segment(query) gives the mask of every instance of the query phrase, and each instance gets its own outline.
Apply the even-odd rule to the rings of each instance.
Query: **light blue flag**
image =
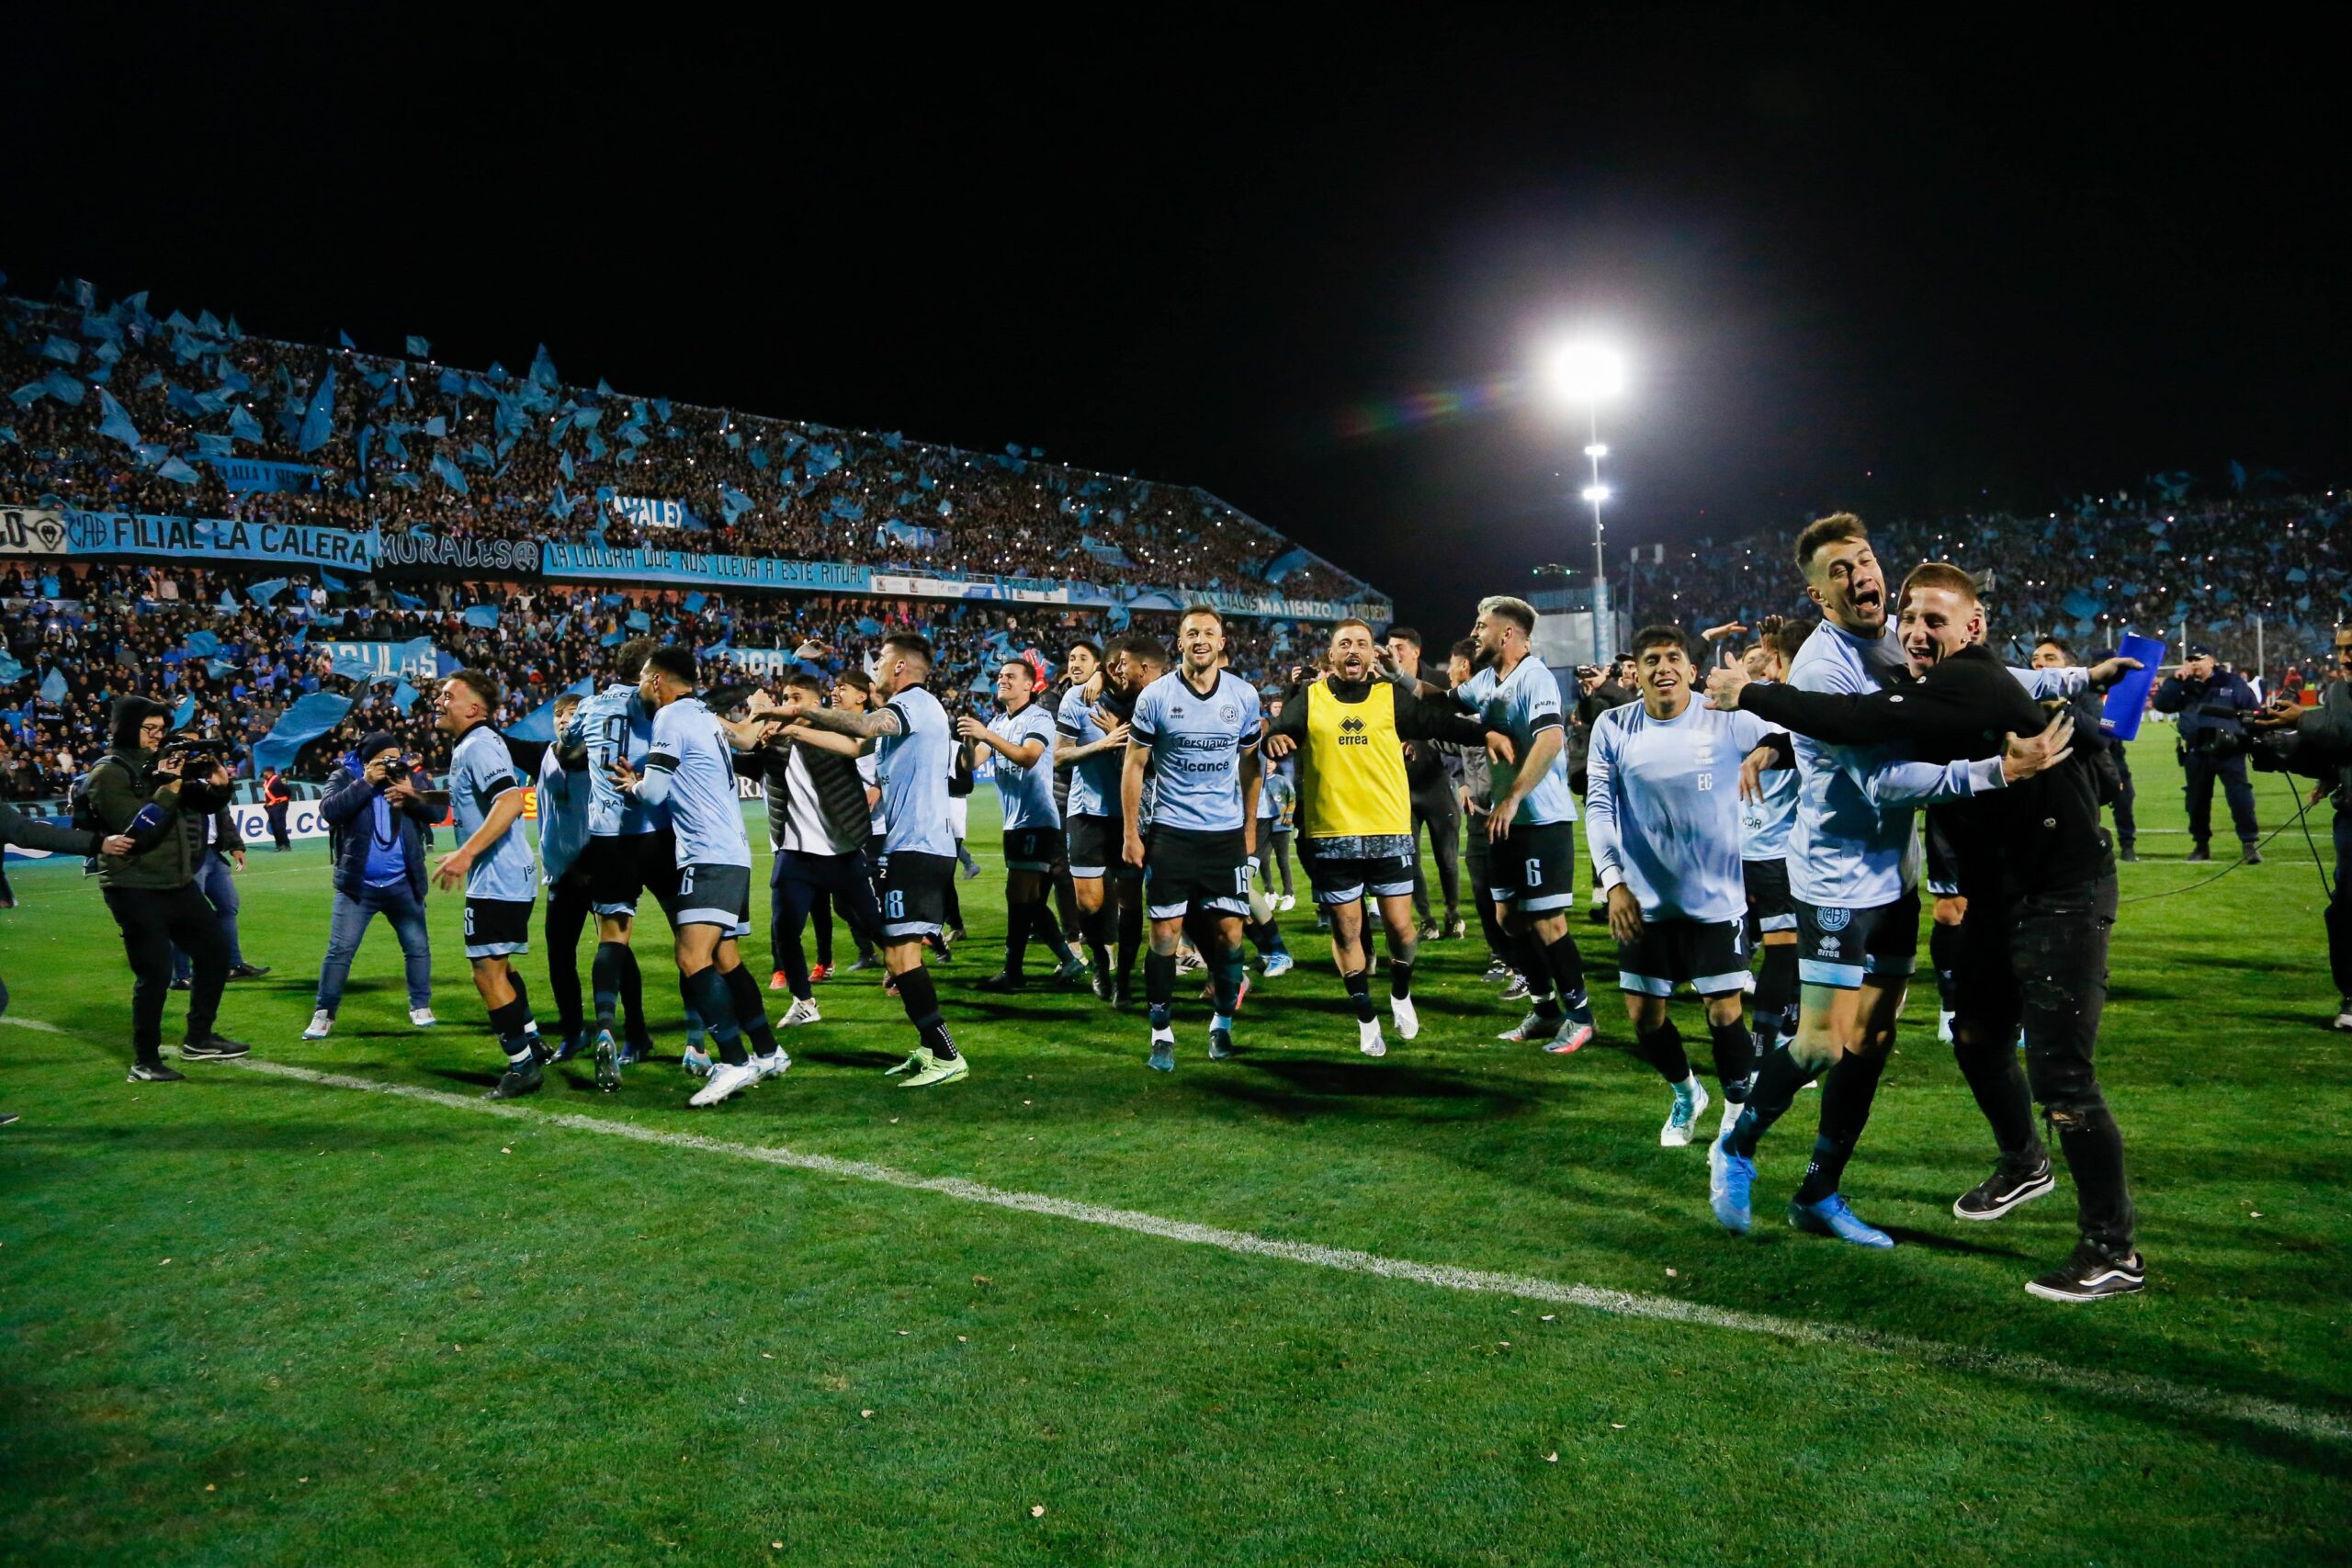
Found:
[[[420,693],[404,679],[400,682],[393,694],[393,701],[396,707],[404,714],[408,712],[419,698]]]
[[[254,583],[247,590],[248,596],[254,604],[267,605],[288,586],[288,580],[277,579]]]
[[[307,453],[316,450],[326,443],[332,434],[335,386],[335,370],[331,365],[324,373],[300,423],[297,443],[298,450]]]
[[[82,402],[85,389],[83,382],[62,369],[50,371],[40,384],[51,397],[71,406],[77,406]]]
[[[186,485],[195,485],[198,479],[198,474],[176,456],[164,458],[156,470],[159,478]]]
[[[447,457],[436,454],[430,460],[430,469],[445,485],[461,494],[470,494],[468,483],[462,472]]]
[[[233,444],[232,438],[227,435],[207,433],[197,433],[195,436],[198,456],[210,457],[227,457],[233,455]]]
[[[12,656],[4,650],[0,650],[0,684],[12,683],[21,678],[25,671],[25,666]]]
[[[220,647],[220,640],[216,635],[208,631],[199,631],[189,634],[183,646],[186,652],[192,657],[208,657],[217,652]]]
[[[391,594],[397,606],[403,609],[413,610],[423,608],[424,602],[420,598],[395,589]]]
[[[495,628],[500,623],[501,609],[495,605],[479,604],[466,608],[462,615],[463,623],[469,626],[487,629]]]
[[[332,730],[354,705],[350,697],[322,692],[306,694],[286,710],[267,735],[253,748],[253,758],[257,770],[289,765],[302,746]]]
[[[257,443],[263,439],[263,431],[258,422],[247,408],[241,405],[232,409],[230,418],[230,435],[232,439]]]
[[[101,389],[97,395],[100,416],[99,434],[135,448],[141,444],[141,435],[122,407],[108,391]]]
[[[650,629],[650,618],[645,611],[631,611],[625,619],[625,626],[629,629],[641,632]]]
[[[696,592],[688,593],[684,601],[684,608],[689,614],[699,614],[707,601],[707,597],[703,592]]]
[[[232,661],[211,657],[206,660],[207,671],[214,679],[221,679],[231,676],[238,671],[239,667]]]
[[[419,335],[411,334],[406,336],[405,344],[407,354],[413,356],[422,358],[429,357],[431,353],[431,345],[428,340]]]
[[[175,731],[184,728],[193,716],[197,706],[197,700],[193,693],[183,696],[175,706],[171,722],[171,728]]]
[[[39,691],[40,697],[54,702],[63,702],[69,689],[61,670],[52,668],[41,682]]]
[[[234,597],[232,591],[224,588],[217,608],[223,613],[233,615],[239,611],[240,606]]]
[[[348,592],[348,584],[331,571],[321,569],[318,574],[322,585],[333,592]]]
[[[365,682],[373,675],[373,668],[368,660],[356,654],[342,654],[334,657],[332,662],[332,672],[337,676]]]
[[[606,634],[600,640],[600,647],[606,648],[616,647],[627,640],[624,632],[616,630]]]

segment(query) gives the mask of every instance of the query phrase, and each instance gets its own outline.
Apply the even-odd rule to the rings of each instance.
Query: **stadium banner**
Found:
[[[1195,602],[1206,604],[1224,613],[1242,615],[1308,620],[1332,621],[1352,617],[1376,621],[1388,614],[1386,606],[1367,604],[1342,605],[1324,601],[1297,600],[1272,593],[1242,593],[1212,590],[1199,593]]]
[[[548,540],[541,548],[542,570],[548,578],[655,582],[702,587],[724,586],[860,592],[867,592],[871,574],[866,569],[842,563],[729,556],[653,547],[625,548]]]
[[[69,533],[62,513],[56,510],[8,507],[0,509],[0,555],[28,555],[62,556],[67,553]]]
[[[321,811],[319,800],[295,800],[287,809],[287,824],[289,837],[299,840],[322,839],[329,836],[329,829]],[[233,805],[230,809],[242,837],[248,844],[266,842],[272,840],[266,807],[261,805]]]
[[[765,680],[789,674],[802,668],[804,662],[792,649],[777,649],[730,648],[720,650],[720,657],[735,668]]]
[[[346,660],[359,661],[370,676],[399,676],[411,680],[438,678],[443,658],[429,637],[401,642],[381,641],[317,641],[308,645],[312,656],[325,656],[334,661],[338,674],[348,674],[343,667]]]
[[[621,520],[634,526],[655,530],[703,529],[704,525],[688,506],[683,502],[656,498],[615,495],[609,504]]]
[[[321,488],[321,469],[311,466],[232,457],[210,457],[200,459],[213,468],[232,493],[314,491]]]
[[[541,573],[542,551],[539,541],[532,539],[442,537],[429,534],[392,531],[381,535],[376,564],[379,571],[394,573],[486,574],[503,577],[536,577]]]
[[[71,511],[64,513],[72,554],[79,556],[131,556],[203,561],[251,561],[278,566],[331,568],[371,572],[379,537],[374,529],[362,533],[314,525]]]
[[[885,596],[991,600],[1006,596],[1000,593],[998,584],[992,580],[968,581],[923,576],[876,575],[871,578],[871,592]]]

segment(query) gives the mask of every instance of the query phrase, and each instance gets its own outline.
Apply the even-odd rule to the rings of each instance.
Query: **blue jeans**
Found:
[[[216,850],[207,850],[194,883],[215,910],[229,951],[231,968],[243,964],[238,926],[242,898],[233,878],[232,864],[224,854]],[[174,982],[189,980],[192,975],[192,964],[187,952],[175,947],[172,955]]]
[[[315,1007],[333,1014],[338,1010],[354,957],[373,915],[383,913],[391,924],[403,953],[409,1005],[413,1010],[429,1007],[431,999],[430,948],[425,915],[422,905],[404,882],[388,888],[365,887],[356,897],[337,891],[334,900],[329,946],[321,970]]]

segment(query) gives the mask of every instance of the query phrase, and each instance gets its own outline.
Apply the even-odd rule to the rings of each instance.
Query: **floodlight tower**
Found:
[[[1589,462],[1589,481],[1580,493],[1592,509],[1595,570],[1592,581],[1595,648],[1601,647],[1602,628],[1609,613],[1602,509],[1611,493],[1600,479],[1600,460],[1609,454],[1598,433],[1598,403],[1623,389],[1624,367],[1622,356],[1609,347],[1588,342],[1574,342],[1555,351],[1548,367],[1550,387],[1557,400],[1572,409],[1580,405],[1587,415],[1588,443],[1583,449]]]

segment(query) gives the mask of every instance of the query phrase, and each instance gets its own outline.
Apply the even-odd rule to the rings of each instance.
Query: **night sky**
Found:
[[[1617,502],[1611,546],[1774,527],[1838,505],[1871,513],[2048,504],[2176,468],[2211,477],[2233,457],[2327,485],[2346,479],[2348,310],[2335,47],[2275,22],[2139,43],[2055,31],[2042,15],[1945,12],[1950,30],[1905,36],[1804,8],[1616,10],[1541,23],[1462,14],[1324,13],[1327,32],[1286,38],[1243,16],[1153,33],[1128,12],[949,33],[897,12],[870,30],[684,26],[591,10],[522,28],[385,9],[242,22],[208,7],[167,27],[89,6],[90,20],[13,19],[14,80],[47,85],[14,140],[0,266],[24,293],[72,274],[171,307],[235,311],[249,332],[390,350],[417,332],[448,362],[522,366],[543,340],[567,380],[989,449],[1017,439],[1060,461],[1204,485],[1391,592],[1402,616],[1452,633],[1479,592],[1524,588],[1537,562],[1591,562],[1573,474],[1583,431],[1514,387],[1546,341],[1581,331],[1623,350],[1632,385],[1602,415]],[[1396,400],[1432,389],[1487,406],[1400,426]]]

